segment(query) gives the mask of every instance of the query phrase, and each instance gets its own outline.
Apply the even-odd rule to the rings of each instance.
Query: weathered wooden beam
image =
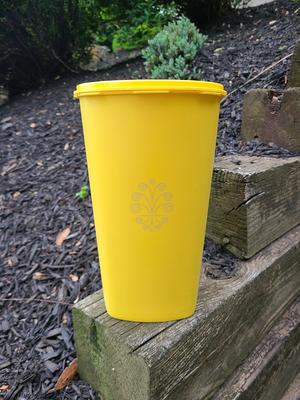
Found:
[[[294,48],[294,52],[293,56],[290,70],[288,76],[288,86],[291,87],[300,87],[300,41],[298,41],[295,46]]]
[[[296,87],[285,90],[261,89],[254,89],[249,91],[244,98],[241,134],[241,138],[245,140],[249,140],[257,138],[266,143],[272,142],[291,151],[300,151],[300,87]]]
[[[298,374],[292,383],[291,383],[281,400],[299,400],[300,398],[300,371]]]
[[[196,311],[193,317],[179,321],[174,321],[163,323],[134,323],[110,318],[104,310],[101,291],[75,306],[73,312],[75,339],[80,375],[94,387],[104,400],[196,400],[211,399],[224,382],[262,339],[285,309],[300,293],[300,225],[248,261],[240,261],[237,275],[230,279],[222,280],[202,279]]]
[[[300,298],[298,298],[289,308],[278,322],[265,337],[262,341],[233,374],[214,398],[214,400],[280,400],[286,389],[293,380],[300,369]]]
[[[281,236],[295,226],[300,223],[300,157],[284,159],[260,157],[238,156],[225,156],[217,159],[215,164],[210,202],[209,213],[206,233],[208,237],[218,243],[225,245],[229,251],[241,258],[249,258]]]

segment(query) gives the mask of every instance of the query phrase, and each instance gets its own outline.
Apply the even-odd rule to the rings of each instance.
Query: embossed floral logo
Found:
[[[150,179],[147,183],[140,183],[137,188],[139,190],[132,194],[132,200],[131,209],[134,214],[136,214],[136,222],[141,225],[146,230],[153,231],[157,230],[168,221],[168,214],[173,210],[172,198],[172,194],[166,191],[166,186],[164,182],[157,183],[154,179]]]

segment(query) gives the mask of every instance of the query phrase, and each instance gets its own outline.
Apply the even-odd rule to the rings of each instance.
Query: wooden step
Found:
[[[104,400],[196,400],[211,399],[220,387],[263,338],[286,308],[300,293],[300,225],[266,248],[250,260],[240,261],[236,276],[226,280],[214,280],[204,277],[201,281],[198,304],[193,317],[179,321],[172,321],[164,323],[136,323],[112,319],[106,312],[101,291],[78,303],[73,310],[74,332],[80,375],[95,388]]]
[[[225,156],[217,159],[215,164],[207,227],[207,237],[218,243],[223,244],[227,249],[240,258],[249,258],[257,253],[266,246],[300,223],[300,157],[284,159],[260,157],[238,156]]]
[[[285,90],[261,89],[252,89],[244,96],[242,120],[241,135],[241,140],[249,140],[257,138],[264,143],[274,143],[278,146],[283,147],[291,151],[300,152],[300,135],[299,137],[300,125],[299,113],[300,107],[300,87],[292,87]]]
[[[261,342],[234,373],[214,398],[214,400],[280,400],[286,389],[293,380],[300,369],[300,298],[298,298],[288,309],[279,321],[264,338]]]
[[[300,371],[299,373],[294,380],[290,385],[287,390],[284,394],[281,400],[300,400]]]

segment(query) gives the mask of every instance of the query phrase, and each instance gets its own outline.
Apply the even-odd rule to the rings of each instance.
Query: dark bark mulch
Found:
[[[90,198],[80,200],[74,196],[88,180],[78,104],[71,98],[76,83],[94,80],[141,78],[145,76],[141,60],[105,72],[60,78],[45,87],[14,99],[0,110],[1,159],[0,228],[0,334],[0,387],[8,383],[10,390],[4,390],[0,397],[6,399],[92,399],[96,396],[89,386],[77,378],[64,390],[57,394],[46,394],[67,364],[75,357],[70,305],[100,288],[96,242]],[[229,93],[268,66],[291,52],[299,33],[299,11],[294,3],[287,1],[280,1],[277,6],[273,4],[237,14],[223,25],[209,33],[210,41],[197,60],[202,66],[203,78],[224,83]],[[239,137],[241,119],[242,97],[246,90],[255,87],[283,88],[290,61],[288,59],[229,97],[223,103],[217,147],[217,154],[245,153],[288,157],[290,153],[273,145],[264,145],[257,142],[241,143]],[[235,257],[208,241],[204,253],[204,260],[211,265],[206,274],[213,278],[228,278],[234,274],[236,263]],[[55,245],[56,234],[70,227],[70,234],[60,248]]]
[[[294,45],[300,37],[300,16],[299,3],[287,0],[283,0],[259,7],[242,10],[230,14],[219,29],[211,34],[208,32],[209,38],[208,43],[196,60],[196,64],[203,72],[202,79],[210,81],[217,81],[224,85],[229,94],[222,104],[219,127],[219,135],[217,145],[217,154],[224,155],[239,153],[252,155],[279,156],[287,157],[295,155],[282,148],[278,148],[275,144],[266,145],[255,140],[246,143],[239,140],[241,126],[243,97],[249,89],[262,88],[284,89],[286,87],[288,71],[291,63],[291,57],[287,58],[251,82],[247,83],[265,69],[292,53]]]

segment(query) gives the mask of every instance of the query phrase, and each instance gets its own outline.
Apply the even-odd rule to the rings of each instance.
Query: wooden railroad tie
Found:
[[[286,90],[266,89],[255,89],[251,90],[245,95],[244,100],[242,121],[241,138],[247,140],[257,138],[266,143],[274,143],[291,151],[300,152],[300,41],[295,45],[290,71],[287,78],[288,87]]]
[[[248,258],[254,255],[295,226],[300,223],[300,157],[296,157],[283,159],[275,158],[240,156],[227,156],[218,158],[215,163],[207,227],[207,236],[216,242],[224,245],[234,254],[241,258]]]
[[[271,329],[276,321],[284,311],[300,294],[300,225],[274,242],[248,261],[239,261],[238,274],[230,279],[215,280],[204,277],[201,282],[198,302],[196,312],[193,317],[184,320],[161,323],[136,323],[117,320],[107,316],[101,290],[78,303],[73,310],[75,341],[81,377],[91,384],[104,400],[202,400],[213,399],[222,386]]]

